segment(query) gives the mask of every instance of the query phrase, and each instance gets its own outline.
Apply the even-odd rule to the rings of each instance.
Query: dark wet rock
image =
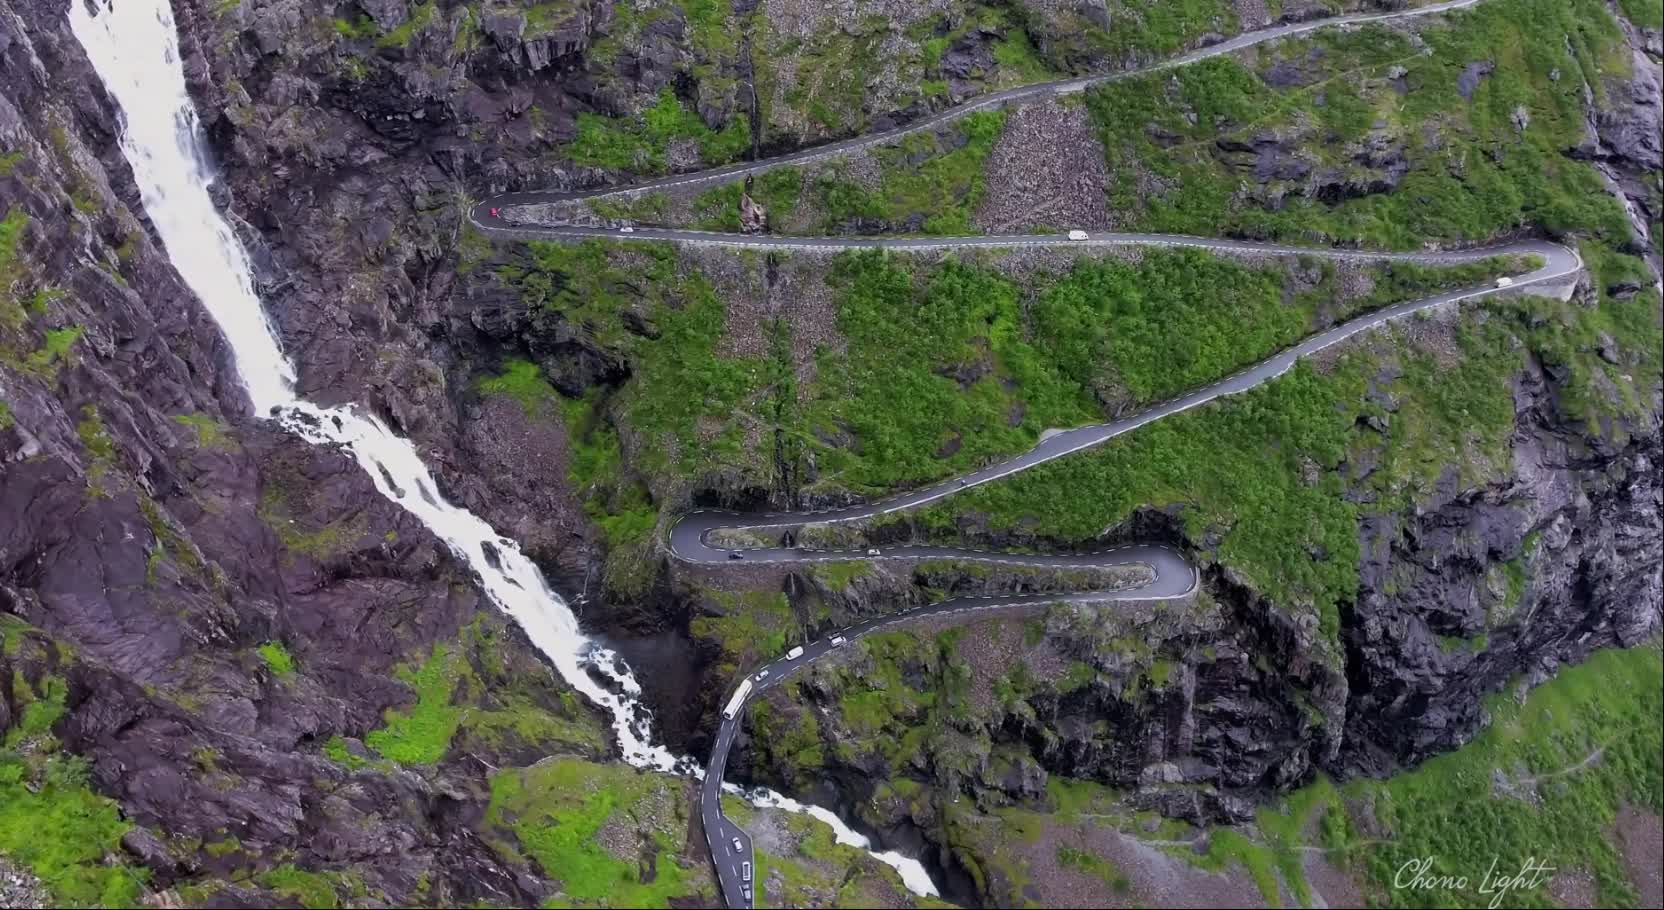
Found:
[[[357,3],[383,31],[389,31],[404,23],[409,17],[409,6],[407,0],[357,0]]]
[[[1334,15],[1332,8],[1322,3],[1295,2],[1284,4],[1282,13],[1277,21],[1281,23],[1302,23],[1330,17]]]
[[[1139,788],[1130,795],[1129,803],[1136,808],[1156,812],[1166,817],[1185,821],[1198,825],[1232,825],[1248,823],[1254,816],[1254,804],[1240,797],[1222,793],[1210,787],[1151,787]]]
[[[1494,63],[1490,61],[1481,61],[1468,64],[1459,75],[1457,81],[1457,91],[1465,99],[1471,101],[1481,81],[1495,69]]]
[[[1002,35],[996,30],[984,27],[968,30],[962,37],[943,52],[939,69],[951,82],[972,83],[985,77],[995,67],[994,48]],[[974,85],[968,84],[963,87],[974,90]]]
[[[768,228],[767,216],[762,206],[756,203],[748,193],[741,196],[739,204],[739,225],[741,233],[750,234],[760,233]]]
[[[1599,647],[1635,645],[1658,632],[1661,606],[1655,557],[1661,540],[1658,425],[1655,418],[1620,448],[1608,449],[1566,432],[1553,403],[1552,375],[1530,373],[1515,391],[1520,426],[1514,444],[1515,478],[1482,489],[1449,492],[1410,515],[1377,515],[1362,524],[1362,591],[1344,632],[1350,690],[1342,770],[1380,773],[1458,746],[1482,723],[1482,697],[1542,662],[1574,663]],[[1499,565],[1526,559],[1531,579],[1513,604],[1498,586]]]
[[[1280,89],[1308,85],[1315,81],[1315,76],[1301,69],[1297,62],[1287,60],[1279,61],[1262,75],[1268,85]]]
[[[600,345],[586,330],[561,319],[555,321],[548,331],[539,333],[529,338],[531,351],[552,385],[570,397],[582,397],[587,389],[602,386],[619,386],[630,374],[629,363],[623,356]]]

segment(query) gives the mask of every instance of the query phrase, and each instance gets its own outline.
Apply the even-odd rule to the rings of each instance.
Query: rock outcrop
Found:
[[[424,770],[351,766],[324,755],[325,742],[354,743],[417,698],[395,669],[443,648],[474,661],[468,642],[490,640],[491,662],[468,673],[512,672],[515,682],[492,682],[474,694],[488,701],[529,682],[525,703],[565,716],[577,730],[600,728],[584,708],[568,711],[540,656],[483,599],[467,570],[415,519],[380,496],[355,461],[255,419],[217,327],[174,269],[148,222],[115,133],[116,113],[54,0],[0,1],[0,444],[0,740],[24,745],[29,763],[7,763],[3,785],[39,792],[52,768],[84,768],[93,791],[113,798],[132,827],[106,862],[148,868],[155,892],[191,883],[234,903],[268,906],[278,900],[259,874],[288,862],[309,870],[350,868],[360,885],[402,905],[422,894],[448,902],[540,900],[548,887],[489,847],[472,827],[483,808],[486,769],[526,746],[516,737],[476,737],[465,760]],[[532,748],[604,755],[605,746],[572,744]],[[0,868],[5,893],[28,882]]]
[[[463,729],[451,754],[409,770],[380,765],[360,741],[417,698],[397,671],[439,648],[459,654],[476,681],[445,695],[483,713],[511,704],[583,730],[597,729],[432,535],[380,498],[354,463],[254,420],[218,333],[153,238],[115,139],[115,113],[62,20],[65,0],[0,0],[0,377],[0,610],[29,646],[0,656],[0,730],[17,729],[34,693],[61,679],[65,712],[49,731],[138,826],[123,841],[121,861],[150,867],[155,888],[285,864],[352,871],[389,902],[539,902],[554,892],[539,868],[508,856],[479,830],[492,768],[557,752],[606,755],[605,737],[529,741]],[[506,356],[527,357],[565,394],[605,394],[633,368],[585,327],[464,276],[495,264],[463,219],[478,196],[513,188],[594,184],[609,175],[559,158],[584,113],[634,114],[667,92],[711,130],[747,114],[738,59],[696,60],[685,16],[666,13],[596,53],[634,3],[576,0],[551,11],[402,0],[180,0],[186,71],[225,175],[217,193],[253,256],[261,292],[314,400],[361,402],[417,441],[450,496],[522,542],[566,592],[588,591],[605,547],[570,482],[564,426],[526,421],[512,401],[481,402],[467,389]],[[1481,698],[1515,678],[1536,679],[1600,646],[1638,641],[1658,631],[1658,418],[1601,436],[1572,430],[1550,367],[1520,380],[1513,478],[1479,489],[1448,488],[1413,512],[1372,515],[1362,524],[1363,584],[1333,654],[1314,647],[1310,632],[1217,565],[1207,568],[1212,602],[1178,621],[1148,615],[1125,628],[1053,623],[1045,646],[1091,670],[1091,681],[1062,693],[1029,692],[985,710],[910,774],[951,781],[990,806],[1040,796],[1051,773],[1111,781],[1154,810],[1194,819],[1238,820],[1255,797],[1324,770],[1341,775],[1385,772],[1462,743],[1482,721]],[[1301,156],[1299,138],[1270,132],[1210,148],[1266,207],[1294,191],[1329,201],[1392,190],[1405,171],[1404,150],[1368,137],[1328,163]],[[1602,87],[1603,106],[1576,152],[1607,166],[1637,212],[1638,233],[1660,218],[1658,30],[1638,23],[1633,80]],[[1117,29],[1106,4],[1031,1],[1041,52],[1068,65],[1128,65],[1074,39],[1069,19]],[[981,25],[961,31],[940,57],[949,98],[984,90],[1001,34]],[[614,629],[683,624],[696,605],[673,585],[655,585],[643,603],[595,603],[585,621]],[[800,580],[793,599],[854,617],[902,594],[873,582],[833,590]],[[872,795],[872,755],[831,751],[819,773],[849,807]],[[931,821],[899,801],[870,811],[872,826],[922,843]],[[797,783],[796,771],[757,747],[735,766],[752,780]],[[696,694],[665,692],[682,744],[701,745]],[[869,113],[872,127],[906,121],[937,104],[891,93]],[[1172,515],[1149,514],[1125,533],[1182,541]],[[275,895],[244,879],[221,894],[229,902],[272,904]],[[295,667],[279,671],[255,650],[281,642]],[[976,582],[946,571],[905,595]],[[745,196],[741,225],[760,229],[769,215]],[[1289,22],[1328,14],[1309,3],[1282,7]],[[727,499],[769,495],[737,476]],[[1533,571],[1518,590],[1509,565],[1527,554]],[[230,834],[239,844],[221,856],[199,848]],[[699,155],[684,142],[671,165],[695,167]],[[809,695],[827,705],[842,694],[831,682]],[[1294,63],[1271,78],[1301,85]],[[800,139],[827,137],[802,117]],[[1506,593],[1512,615],[1485,612]],[[1477,61],[1462,84],[1487,78]],[[625,331],[657,331],[639,317]]]

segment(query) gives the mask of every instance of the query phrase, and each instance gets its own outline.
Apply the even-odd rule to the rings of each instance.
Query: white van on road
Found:
[[[1089,235],[1085,230],[1069,230],[1067,236],[1070,241],[1085,241],[1089,239]]]
[[[787,660],[794,660],[802,656],[804,652],[804,648],[801,646],[795,646],[787,652],[785,656]]]

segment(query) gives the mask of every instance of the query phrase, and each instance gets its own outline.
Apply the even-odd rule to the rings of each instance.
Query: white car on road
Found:
[[[741,840],[737,837],[734,837],[731,842],[734,853],[738,854],[742,852],[743,848]]]
[[[841,635],[831,637],[830,644],[833,648],[839,646],[846,642],[846,638]]]
[[[1513,278],[1506,276],[1496,279],[1495,286],[1498,288],[1506,288],[1512,286],[1513,282]]]

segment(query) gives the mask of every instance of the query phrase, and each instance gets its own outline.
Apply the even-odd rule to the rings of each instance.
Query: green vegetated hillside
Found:
[[[1021,542],[1085,540],[1123,521],[1141,506],[1177,506],[1190,539],[1211,542],[1214,558],[1243,572],[1255,588],[1288,609],[1315,611],[1330,637],[1338,631],[1338,607],[1357,591],[1358,517],[1365,512],[1407,508],[1450,470],[1465,487],[1503,477],[1511,466],[1508,442],[1516,424],[1511,382],[1531,355],[1568,374],[1564,405],[1593,434],[1624,431],[1603,417],[1652,414],[1659,407],[1650,386],[1661,369],[1659,302],[1654,292],[1617,300],[1603,290],[1594,306],[1568,306],[1547,298],[1491,298],[1466,310],[1452,331],[1459,355],[1447,360],[1405,338],[1414,326],[1388,329],[1400,343],[1350,348],[1320,367],[1305,363],[1259,389],[1157,422],[1103,446],[975,489],[897,522],[913,523],[928,536],[946,539],[994,532]],[[1591,255],[1603,287],[1636,266],[1634,259]],[[1596,351],[1603,333],[1625,352],[1619,365],[1604,361]],[[1395,403],[1389,414],[1380,395],[1365,394],[1373,384]],[[1360,486],[1371,494],[1365,499],[1348,493]]]
[[[562,360],[508,361],[477,379],[479,392],[512,397],[539,419],[564,421],[573,443],[570,473],[611,546],[607,581],[618,591],[640,591],[650,578],[653,536],[663,513],[684,507],[690,494],[703,489],[736,501],[874,494],[924,483],[1026,449],[1047,429],[1095,422],[1227,374],[1347,315],[1442,288],[1469,286],[1525,264],[1497,261],[1434,269],[1398,264],[1357,267],[1309,258],[1248,262],[1189,251],[1146,250],[1121,258],[1060,259],[1022,270],[1020,260],[968,255],[935,260],[877,253],[766,258],[745,253],[737,264],[663,246],[537,244],[482,279],[512,287],[525,302],[575,330],[600,360],[628,365],[611,379],[572,375]]]
[[[875,791],[859,812],[877,827],[908,817],[944,845],[986,899],[1001,906],[1138,906],[1188,886],[1207,894],[1229,882],[1238,900],[1263,900],[1270,906],[1372,905],[1398,907],[1487,906],[1495,895],[1478,891],[1494,856],[1499,876],[1516,871],[1533,856],[1570,878],[1588,877],[1601,906],[1637,906],[1637,881],[1648,872],[1645,827],[1657,828],[1664,805],[1664,747],[1656,717],[1664,705],[1664,665],[1657,644],[1603,652],[1522,696],[1518,688],[1490,699],[1491,726],[1465,747],[1385,780],[1361,779],[1337,785],[1322,778],[1258,809],[1251,824],[1201,828],[1131,808],[1127,793],[1089,781],[1043,775],[1029,796],[1000,796],[998,788],[1035,775],[1027,747],[1008,734],[1028,712],[1093,686],[1160,692],[1177,676],[1170,656],[1095,656],[1099,666],[1047,661],[1007,665],[994,678],[968,645],[1019,639],[1032,646],[1046,636],[1033,621],[993,619],[922,638],[899,632],[862,639],[844,661],[814,670],[803,691],[756,703],[748,719],[765,765],[810,787],[829,761],[866,770]],[[1433,876],[1468,876],[1468,886],[1393,887],[1405,862],[1433,856]],[[1546,882],[1502,896],[1499,906],[1544,906]],[[978,800],[953,798],[966,783],[988,788]],[[1221,873],[1227,878],[1204,881],[1201,873]]]
[[[643,175],[723,163],[748,151],[754,141],[763,148],[782,148],[860,134],[880,125],[889,113],[932,110],[975,95],[1097,67],[1122,66],[1176,52],[1209,34],[1234,34],[1240,26],[1231,4],[1218,0],[1153,3],[1113,0],[1095,17],[1070,8],[985,0],[916,5],[867,0],[836,6],[792,0],[768,6],[736,5],[729,0],[650,0],[615,6],[584,55],[589,74],[620,109],[580,115],[575,136],[560,152],[574,163]],[[619,63],[644,58],[682,73],[675,94],[639,95],[632,70]]]
[[[917,520],[936,537],[996,532],[1008,543],[1069,543],[1094,536],[1143,505],[1180,505],[1187,529],[1276,601],[1318,614],[1332,634],[1338,607],[1356,588],[1358,514],[1407,506],[1449,467],[1466,483],[1502,476],[1513,419],[1508,382],[1533,357],[1556,368],[1562,408],[1593,432],[1623,435],[1622,420],[1653,412],[1660,309],[1640,260],[1622,251],[1629,235],[1623,213],[1589,164],[1569,158],[1608,76],[1625,76],[1629,63],[1615,19],[1599,3],[1488,0],[1473,9],[1401,27],[1324,32],[1228,58],[1104,85],[1086,94],[1115,178],[1110,200],[1132,228],[1400,247],[1484,240],[1521,229],[1571,236],[1597,279],[1593,307],[1533,299],[1486,303],[1454,333],[1462,355],[1450,364],[1415,346],[1354,352],[1321,370],[1308,366],[1246,397],[1156,424],[1109,446],[947,501]],[[664,295],[660,280],[626,279],[618,266],[635,255],[549,248],[536,254],[555,274],[604,257],[618,294],[582,296],[589,325],[619,324],[603,309],[644,296],[693,302],[665,316],[672,331],[701,312],[699,338],[670,345],[637,335],[623,344],[634,370],[619,393],[590,397],[575,424],[589,440],[620,430],[630,440],[616,469],[645,485],[585,479],[586,486],[630,503],[627,539],[647,533],[653,513],[693,486],[744,497],[878,493],[918,485],[1030,446],[1043,429],[1103,419],[1219,377],[1309,332],[1320,309],[1327,318],[1476,278],[1395,266],[1364,297],[1327,310],[1337,283],[1301,286],[1279,273],[1192,253],[1148,252],[1138,262],[1102,261],[1052,268],[1045,278],[1010,279],[972,258],[942,266],[875,254],[840,257],[826,269],[837,329],[805,344],[804,314],[785,309],[747,359],[728,356],[720,309],[736,310],[731,289],[717,289],[661,251],[649,255],[673,282],[714,291]],[[831,193],[832,182],[785,170],[759,177],[757,197],[786,218],[813,192],[817,212],[848,198],[851,216],[886,220],[921,207],[961,225],[960,176],[927,191]],[[921,135],[916,159],[888,149],[908,181],[932,181],[980,147],[978,120],[960,125],[960,145]],[[1273,161],[1337,175],[1313,197],[1303,176],[1254,180],[1240,150],[1260,143]],[[735,188],[716,188],[710,226],[728,228]],[[1363,398],[1367,384],[1385,385],[1402,405],[1391,415]],[[1335,472],[1362,451],[1380,459],[1366,479]],[[951,207],[909,206],[907,199],[947,200]],[[1603,338],[1615,341],[1610,362],[1596,354]]]
[[[40,879],[53,898],[68,906],[135,906],[150,872],[123,860],[119,841],[134,825],[122,817],[117,803],[91,790],[87,760],[64,749],[52,730],[64,713],[70,685],[63,674],[75,657],[72,652],[14,617],[0,613],[0,649],[13,669],[11,678],[3,683],[21,712],[0,738],[0,854]]]
[[[1565,154],[1583,140],[1593,107],[1605,97],[1605,78],[1628,78],[1632,64],[1615,19],[1598,0],[1489,0],[1467,11],[1348,30],[1323,30],[1172,70],[1135,76],[1091,88],[1084,96],[1109,168],[1108,201],[1118,226],[1133,229],[1325,243],[1343,241],[1410,249],[1432,242],[1476,242],[1522,228],[1577,233],[1618,245],[1629,235],[1625,216],[1592,167]],[[776,232],[815,234],[830,232],[967,233],[987,175],[979,173],[1005,122],[1003,112],[986,111],[868,152],[873,164],[853,172],[838,159],[761,174],[754,194]],[[740,186],[736,182],[707,189],[685,207],[667,206],[632,213],[638,220],[737,229]],[[1194,22],[1218,20],[1203,4],[1160,4],[1143,13]],[[1110,34],[1166,51],[1184,41],[1115,28]],[[1090,27],[1073,37],[1102,43]]]
[[[1629,236],[1622,209],[1604,188],[1593,168],[1565,154],[1582,140],[1592,105],[1604,96],[1603,76],[1629,76],[1630,59],[1616,21],[1599,0],[1488,0],[1472,8],[1398,27],[1374,26],[1349,31],[1327,30],[1246,53],[1108,84],[1086,93],[1113,176],[1109,200],[1135,226],[1156,230],[1238,235],[1318,242],[1350,241],[1409,248],[1435,241],[1481,241],[1508,231],[1537,228],[1620,242]],[[1256,186],[1262,149],[1268,149],[1275,176]],[[1315,198],[1305,192],[1311,174],[1333,170],[1337,179],[1321,182]],[[1408,167],[1390,188],[1390,171],[1400,164]]]

